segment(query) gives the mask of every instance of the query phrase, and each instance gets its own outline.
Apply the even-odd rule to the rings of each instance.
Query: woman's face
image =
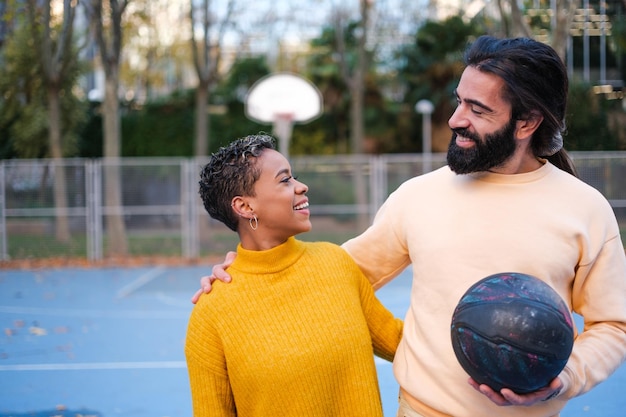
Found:
[[[256,163],[262,174],[254,185],[255,197],[247,197],[248,204],[258,218],[258,229],[252,233],[275,245],[282,243],[288,238],[297,234],[309,231],[311,228],[309,204],[306,194],[308,187],[295,179],[292,175],[290,164],[283,155],[273,149],[266,149],[258,158]]]

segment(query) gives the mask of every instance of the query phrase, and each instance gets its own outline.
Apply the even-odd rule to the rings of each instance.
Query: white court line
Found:
[[[53,364],[30,364],[0,365],[0,372],[7,371],[38,371],[93,370],[110,370],[133,369],[179,369],[186,368],[186,361],[155,361],[153,362],[119,362],[85,363],[71,363],[65,364],[61,363]]]
[[[162,274],[165,269],[163,266],[159,266],[138,277],[136,280],[131,282],[125,286],[120,289],[117,293],[117,298],[123,298],[129,295],[134,291],[144,285],[148,283],[157,277]]]
[[[36,315],[69,317],[92,318],[129,319],[146,319],[150,320],[159,319],[180,319],[189,317],[189,311],[163,311],[157,310],[153,311],[137,310],[97,310],[79,309],[26,307],[10,306],[0,306],[0,313],[9,314]]]
[[[186,361],[152,361],[150,362],[112,362],[80,363],[32,364],[0,365],[0,372],[13,371],[54,371],[77,370],[112,370],[135,369],[182,369],[186,368]],[[380,358],[376,357],[375,362],[377,366],[392,364]]]

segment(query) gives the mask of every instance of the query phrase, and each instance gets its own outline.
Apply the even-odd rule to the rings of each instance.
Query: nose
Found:
[[[297,184],[296,188],[295,189],[297,194],[304,194],[308,192],[308,186],[304,183],[300,181],[296,180]]]
[[[459,104],[449,119],[448,124],[451,129],[464,128],[469,127],[469,122],[466,116],[465,118],[463,107],[462,104]]]

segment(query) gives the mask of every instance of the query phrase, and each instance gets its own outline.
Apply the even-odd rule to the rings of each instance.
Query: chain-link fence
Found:
[[[99,260],[122,253],[131,256],[170,256],[194,259],[211,253],[222,254],[235,248],[237,236],[220,223],[209,219],[197,194],[199,172],[206,159],[166,158],[111,159],[24,160],[0,160],[0,256],[2,260],[61,257]],[[320,156],[292,157],[292,170],[309,186],[313,231],[300,237],[306,240],[328,240],[341,243],[365,229],[386,197],[406,179],[445,164],[445,154],[435,154],[425,158],[420,154],[393,154],[395,155]],[[622,228],[622,237],[626,242],[626,152],[589,152],[572,154],[582,179],[602,192],[612,205]]]

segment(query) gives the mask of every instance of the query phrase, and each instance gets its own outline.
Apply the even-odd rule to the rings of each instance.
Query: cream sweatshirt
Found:
[[[378,213],[373,224],[366,232],[343,245],[377,289],[412,264],[413,278],[409,309],[405,318],[404,334],[394,361],[394,373],[410,404],[425,417],[442,416],[467,417],[541,417],[556,416],[568,400],[587,391],[611,375],[626,359],[626,258],[615,216],[608,202],[597,190],[547,162],[537,171],[516,175],[503,175],[488,173],[457,175],[447,167],[409,180],[392,193]],[[576,313],[584,317],[585,331],[577,335],[572,355],[560,377],[566,386],[558,397],[531,407],[498,407],[467,384],[468,376],[457,362],[451,345],[450,324],[452,313],[463,293],[477,280],[498,272],[521,272],[538,277],[553,287]]]

